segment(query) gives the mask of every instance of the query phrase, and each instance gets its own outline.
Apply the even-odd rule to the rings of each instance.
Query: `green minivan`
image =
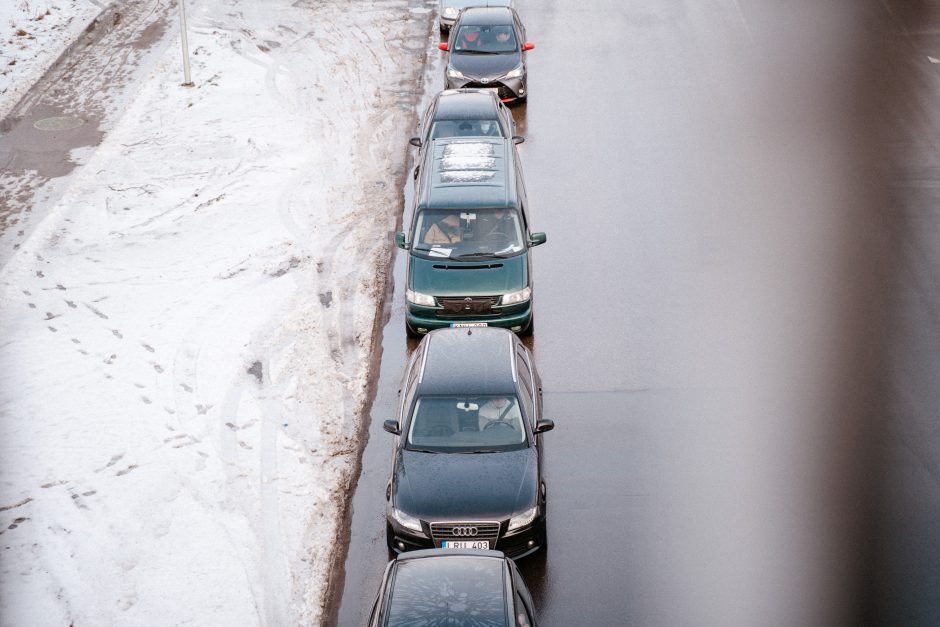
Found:
[[[406,288],[406,329],[410,335],[423,335],[436,328],[474,326],[499,326],[524,334],[531,332],[533,323],[533,283],[530,249],[547,241],[544,233],[530,233],[526,196],[518,154],[512,139],[492,137],[448,137],[433,139],[424,149],[424,163],[420,164],[410,231],[396,233],[397,246],[409,251]]]

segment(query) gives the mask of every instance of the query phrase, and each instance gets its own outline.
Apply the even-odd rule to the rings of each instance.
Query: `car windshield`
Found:
[[[452,52],[459,54],[500,54],[518,52],[519,46],[513,28],[509,25],[461,25],[458,30]]]
[[[495,209],[453,210],[426,209],[419,212],[415,220],[413,252],[431,258],[470,259],[504,258],[524,252],[521,223],[517,209]]]
[[[446,120],[437,120],[432,123],[430,134],[430,139],[435,139],[455,137],[503,137],[504,135],[496,119],[451,119]]]
[[[449,556],[399,561],[397,567],[388,608],[387,625],[397,627],[421,625],[465,625],[477,627],[501,627],[505,625],[507,614],[503,563],[498,559],[469,556]]]
[[[493,396],[427,396],[419,398],[415,404],[407,434],[406,449],[440,453],[478,453],[516,450],[528,447],[520,405],[515,395]]]

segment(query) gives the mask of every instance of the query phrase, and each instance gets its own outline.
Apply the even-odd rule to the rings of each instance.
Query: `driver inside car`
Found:
[[[474,239],[481,242],[488,241],[495,244],[504,244],[515,232],[515,224],[509,211],[503,207],[492,211],[478,214],[474,223]]]
[[[481,406],[479,410],[479,429],[484,431],[488,427],[493,428],[498,423],[505,423],[514,429],[517,429],[521,419],[521,415],[516,400],[505,396],[498,396],[490,399]]]

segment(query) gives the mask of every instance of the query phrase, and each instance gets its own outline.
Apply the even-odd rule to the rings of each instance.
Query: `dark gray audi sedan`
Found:
[[[386,491],[387,544],[393,552],[425,548],[462,549],[496,549],[515,559],[530,554],[546,544],[546,487],[542,472],[541,434],[554,428],[554,422],[542,417],[541,383],[530,352],[511,330],[467,324],[467,328],[449,328],[432,331],[417,345],[403,378],[398,420],[385,420],[384,429],[396,436],[390,481]]]
[[[531,595],[513,562],[498,551],[460,550],[448,551],[424,550],[400,555],[388,565],[371,613],[369,627],[441,626],[460,625],[484,627],[535,627],[537,623]]]
[[[482,88],[495,90],[503,102],[524,102],[528,97],[526,53],[534,48],[534,44],[525,40],[525,30],[517,13],[510,7],[471,7],[461,12],[447,42],[439,44],[440,49],[450,53],[445,73],[445,88]]]

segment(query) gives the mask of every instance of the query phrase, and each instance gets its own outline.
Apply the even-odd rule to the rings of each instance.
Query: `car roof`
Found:
[[[446,7],[448,6],[460,8],[466,8],[472,6],[513,6],[513,0],[444,0],[442,6]]]
[[[406,552],[390,563],[385,582],[387,596],[383,613],[383,625],[437,624],[442,617],[442,606],[457,601],[450,609],[448,624],[466,624],[475,618],[480,624],[508,626],[513,606],[512,597],[507,595],[506,583],[512,581],[507,572],[507,559],[500,551],[456,549],[431,549]],[[442,588],[439,584],[443,575],[448,584]]]
[[[482,394],[516,394],[515,367],[515,335],[507,329],[491,327],[476,328],[446,328],[433,331],[427,336],[422,376],[418,388],[418,395],[438,394],[469,395]]]
[[[491,25],[504,25],[513,23],[513,19],[514,9],[507,6],[499,6],[497,7],[471,7],[463,10],[458,19],[459,25],[478,25],[482,26]]]
[[[493,92],[480,89],[463,89],[459,90],[446,90],[439,93],[437,107],[434,114],[434,120],[463,119],[491,119],[498,116],[498,102]]]
[[[434,558],[461,555],[467,555],[479,557],[484,557],[495,558],[503,560],[505,556],[503,552],[495,550],[473,549],[449,549],[445,551],[438,549],[423,549],[419,550],[408,551],[397,555],[395,561],[401,561],[425,558]]]
[[[440,138],[431,140],[421,172],[421,183],[416,208],[470,209],[474,208],[517,207],[513,145],[511,139],[494,137],[476,137],[472,138]]]

